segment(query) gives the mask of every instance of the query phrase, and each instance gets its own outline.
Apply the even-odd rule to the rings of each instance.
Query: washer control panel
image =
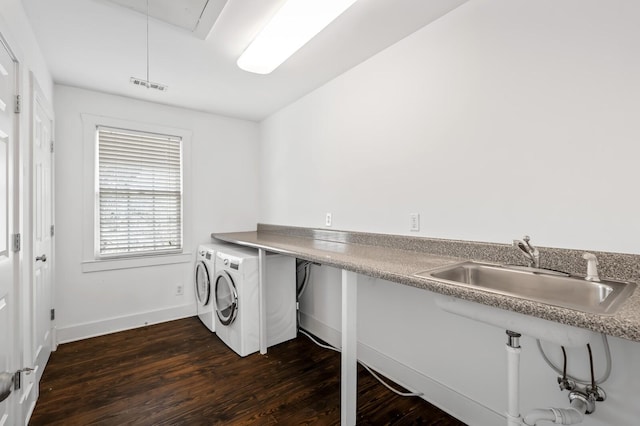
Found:
[[[233,256],[227,255],[223,253],[217,253],[217,255],[222,261],[225,266],[231,269],[238,270],[239,270],[239,266],[241,262],[241,259]]]

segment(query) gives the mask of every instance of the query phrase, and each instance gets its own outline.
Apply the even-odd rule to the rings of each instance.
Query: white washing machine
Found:
[[[215,254],[218,249],[226,247],[224,244],[203,244],[198,247],[194,273],[195,294],[197,309],[197,315],[205,326],[211,331],[215,332],[215,309],[213,299],[213,288],[215,269]]]
[[[259,283],[258,250],[236,246],[232,249],[227,248],[216,252],[214,289],[215,321],[216,335],[241,357],[259,351]],[[268,347],[278,344],[296,337],[296,295],[295,258],[276,254],[267,254],[266,259],[264,288],[266,300],[266,327]]]

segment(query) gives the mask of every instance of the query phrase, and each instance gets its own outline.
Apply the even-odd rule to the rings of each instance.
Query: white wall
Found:
[[[640,156],[640,55],[640,3],[632,0],[577,0],[553,1],[473,0],[261,122],[261,223],[324,227],[324,212],[333,212],[333,228],[409,235],[409,213],[421,213],[421,231],[412,235],[507,243],[528,232],[536,245],[640,253],[640,202],[637,197],[637,160]],[[388,359],[383,368],[413,372],[405,376],[435,401],[472,424],[495,425],[490,420],[468,417],[477,401],[476,413],[504,413],[506,401],[503,331],[440,312],[434,305],[432,293],[374,279],[359,286],[359,343]],[[640,344],[611,338],[614,361],[612,377],[604,386],[610,396],[584,424],[589,425],[633,425],[640,416],[637,404]],[[327,339],[339,329],[340,308],[339,275],[329,268],[314,268],[313,281],[302,302],[305,324]],[[558,392],[554,373],[543,364],[531,339],[523,339],[523,411],[548,404],[567,406],[566,393]],[[586,374],[583,349],[570,357],[582,376]],[[428,385],[440,386],[453,391],[439,394]]]
[[[65,86],[55,85],[56,138],[56,251],[57,255],[56,298],[57,325],[61,342],[178,317],[196,315],[192,274],[197,244],[210,242],[210,233],[254,229],[257,219],[257,155],[258,127],[256,123],[146,102]],[[83,234],[83,190],[85,177],[83,173],[83,145],[92,142],[83,139],[82,113],[191,130],[191,169],[184,172],[190,174],[192,183],[189,187],[191,203],[185,198],[185,238],[193,237],[185,241],[185,251],[193,253],[193,259],[188,263],[95,272],[82,272],[83,248],[91,238]],[[184,284],[184,296],[175,296],[177,284]]]
[[[404,234],[409,234],[409,213],[421,213],[421,231],[415,235],[508,243],[527,232],[537,245],[640,253],[640,201],[635,197],[640,133],[640,55],[640,2],[629,0],[606,2],[598,0],[536,1],[474,0],[460,7],[262,122],[262,222],[323,227],[325,212],[333,212],[334,228]]]

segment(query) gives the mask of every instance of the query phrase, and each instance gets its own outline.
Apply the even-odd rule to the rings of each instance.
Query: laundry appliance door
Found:
[[[211,295],[211,284],[209,272],[207,267],[204,261],[198,261],[196,265],[195,274],[195,291],[198,305],[202,307],[206,306],[209,303]]]
[[[237,315],[238,307],[238,294],[236,286],[232,277],[225,271],[223,271],[217,275],[215,286],[215,299],[216,313],[221,323],[226,326],[232,324]]]

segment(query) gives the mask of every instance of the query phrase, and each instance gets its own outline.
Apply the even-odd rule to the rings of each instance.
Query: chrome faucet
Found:
[[[513,246],[518,247],[529,260],[529,267],[540,268],[540,255],[539,250],[530,244],[530,237],[527,235],[525,235],[522,240],[513,240]]]
[[[597,267],[598,263],[597,257],[591,253],[583,253],[583,259],[587,260],[587,274],[585,279],[589,281],[598,282],[600,281]]]

